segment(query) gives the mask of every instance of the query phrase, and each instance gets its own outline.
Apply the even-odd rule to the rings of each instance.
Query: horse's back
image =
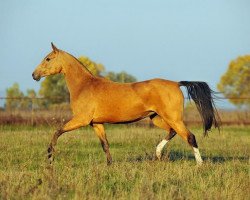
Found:
[[[179,83],[178,82],[162,79],[153,79],[145,81],[133,83],[132,86],[137,93],[143,96],[144,100],[146,95],[147,97],[149,94],[150,98],[151,98],[155,96],[158,98],[160,97],[165,99],[166,98],[182,97],[183,96],[181,91],[179,87]]]
[[[183,95],[180,89],[179,84],[178,82],[162,79],[156,78],[158,79],[153,79],[140,82],[128,83],[117,83],[110,81],[103,81],[103,82],[99,84],[97,93],[99,93],[102,97],[105,96],[109,99],[126,99],[130,101],[130,103],[135,102],[141,101],[146,105],[151,104],[155,104],[156,98],[159,102],[159,100],[164,99],[182,99]]]

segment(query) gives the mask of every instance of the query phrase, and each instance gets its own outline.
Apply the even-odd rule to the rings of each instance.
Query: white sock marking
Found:
[[[156,151],[156,155],[159,160],[161,159],[162,150],[166,144],[169,140],[163,139],[157,146]]]
[[[203,161],[202,159],[198,148],[193,147],[194,153],[195,158],[198,165],[200,165],[204,162]]]

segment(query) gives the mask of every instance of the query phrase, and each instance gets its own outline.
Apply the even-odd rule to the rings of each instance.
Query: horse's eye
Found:
[[[50,58],[46,58],[46,61],[50,61]]]

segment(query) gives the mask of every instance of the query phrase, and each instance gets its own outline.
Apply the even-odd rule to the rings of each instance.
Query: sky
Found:
[[[0,96],[4,96],[6,88],[17,82],[23,91],[29,88],[39,89],[41,82],[35,82],[31,76],[34,69],[51,50],[50,42],[54,42],[58,48],[68,52],[76,57],[83,55],[87,56],[96,62],[104,65],[107,71],[125,71],[133,75],[140,81],[157,77],[177,81],[187,80],[192,81],[206,81],[215,90],[218,82],[232,60],[242,55],[250,54],[250,0],[244,0],[119,0],[39,0],[0,0]]]

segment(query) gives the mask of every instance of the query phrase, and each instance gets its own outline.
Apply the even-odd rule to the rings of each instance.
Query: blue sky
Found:
[[[53,41],[58,47],[78,57],[84,55],[105,65],[106,69],[118,72],[123,70],[136,76],[138,80],[143,80],[158,77],[176,81],[185,80],[194,80],[207,81],[215,90],[221,76],[225,72],[230,61],[241,55],[250,54],[250,0],[244,0],[133,0],[120,1],[114,0],[74,0],[70,1],[56,0],[45,0],[41,1],[27,0],[0,0],[0,94],[4,93],[5,89],[15,82],[19,83],[23,91],[29,88],[39,89],[40,83],[33,81],[31,74],[46,54],[51,51],[50,42]]]

